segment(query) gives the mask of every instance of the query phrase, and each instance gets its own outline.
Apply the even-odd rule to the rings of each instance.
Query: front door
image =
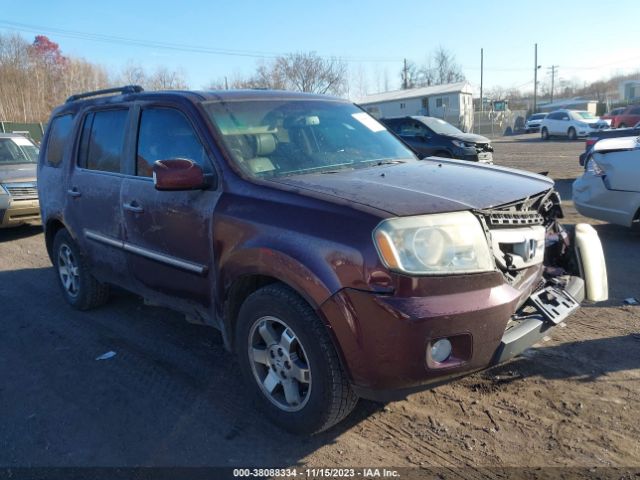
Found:
[[[122,249],[123,233],[120,203],[120,196],[123,179],[123,168],[128,138],[129,108],[90,111],[83,117],[82,130],[77,160],[71,166],[66,188],[67,200],[65,219],[82,250],[87,253],[94,275],[102,281],[127,286],[128,270],[125,254]]]
[[[136,289],[145,297],[184,311],[196,311],[205,313],[209,310],[213,286],[213,247],[212,233],[213,212],[220,193],[214,188],[188,191],[156,191],[152,178],[152,168],[155,161],[176,158],[186,158],[198,163],[208,173],[215,172],[201,137],[185,112],[173,106],[146,103],[140,105],[138,134],[133,174],[124,180],[121,197],[125,232],[125,247],[131,272],[136,283]]]
[[[411,118],[407,118],[402,120],[398,130],[399,135],[412,149],[420,154],[427,156],[433,155],[437,150],[431,141],[433,135],[429,129],[422,123]]]

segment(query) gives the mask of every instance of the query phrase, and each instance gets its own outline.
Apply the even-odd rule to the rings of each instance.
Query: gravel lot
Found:
[[[553,141],[541,142],[535,134],[495,140],[495,163],[539,172],[546,171],[556,180],[565,204],[567,224],[585,221],[595,224],[604,244],[608,263],[611,300],[602,305],[584,307],[546,342],[509,363],[385,406],[363,401],[347,421],[328,432],[312,438],[297,438],[281,432],[258,414],[244,393],[235,361],[225,353],[220,337],[214,330],[185,323],[179,315],[163,309],[145,306],[139,298],[119,292],[108,306],[87,313],[76,312],[62,300],[38,226],[0,231],[0,298],[2,302],[0,334],[0,466],[320,466],[413,466],[468,467],[463,477],[474,477],[477,466],[640,466],[640,314],[640,307],[623,306],[624,297],[640,297],[640,236],[625,229],[579,217],[570,201],[571,182],[582,171],[576,162],[584,142]],[[97,356],[112,350],[118,354],[109,360],[95,361]]]

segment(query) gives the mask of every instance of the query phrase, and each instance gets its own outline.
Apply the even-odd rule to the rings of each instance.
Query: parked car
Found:
[[[436,156],[444,158],[451,158],[488,163],[493,163],[493,149],[489,139],[483,136],[463,132],[447,122],[437,118],[425,116],[406,116],[408,117],[382,118],[381,122],[394,132],[416,152],[421,156]]]
[[[40,212],[38,200],[36,178],[36,168],[39,152],[38,147],[26,137],[16,134],[0,134],[0,228],[17,226],[31,222],[36,222],[40,220]]]
[[[550,113],[541,121],[541,138],[546,141],[552,136],[565,136],[574,141],[577,137],[584,137],[596,131],[608,128],[608,124],[604,121],[599,119],[589,112],[583,111],[561,109]]]
[[[607,129],[595,132],[585,139],[585,150],[579,157],[579,164],[584,167],[586,160],[592,147],[599,141],[606,138],[610,138],[634,136],[640,136],[640,121],[634,127],[630,128]]]
[[[623,128],[630,127],[640,122],[640,105],[631,105],[631,106],[619,108],[613,110],[610,115],[612,128]]]
[[[621,114],[627,108],[625,107],[619,107],[611,110],[611,111],[600,117],[602,120],[607,121],[610,126],[614,126],[614,118]]]
[[[640,136],[602,139],[594,145],[586,161],[585,173],[573,183],[573,199],[576,209],[583,215],[620,225],[637,228],[640,224]]]
[[[547,116],[547,113],[535,113],[528,118],[525,123],[525,133],[539,132],[542,120]]]
[[[249,393],[272,420],[291,432],[318,432],[340,421],[351,411],[359,397],[387,400],[505,361],[539,341],[558,323],[567,320],[585,297],[596,301],[607,297],[606,269],[598,236],[588,224],[576,229],[576,250],[557,219],[562,217],[560,199],[549,178],[521,171],[447,159],[420,160],[376,119],[348,101],[325,96],[277,91],[145,92],[139,87],[131,86],[73,96],[53,111],[43,142],[38,174],[46,247],[57,274],[62,295],[74,307],[84,310],[106,303],[112,284],[221,330],[225,346],[235,353]],[[577,263],[583,264],[583,278],[578,276]]]

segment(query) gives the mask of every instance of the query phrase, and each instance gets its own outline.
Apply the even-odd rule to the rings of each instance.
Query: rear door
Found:
[[[213,245],[212,235],[213,213],[220,192],[215,188],[185,191],[156,191],[152,178],[152,168],[155,161],[176,158],[186,158],[200,164],[206,173],[215,174],[210,154],[203,139],[203,131],[198,129],[193,119],[198,115],[197,111],[176,105],[144,102],[137,105],[135,115],[138,120],[135,161],[131,167],[130,174],[124,181],[121,198],[125,231],[125,248],[136,290],[147,298],[154,299],[184,311],[208,311],[213,285],[212,267]]]
[[[129,124],[131,120],[129,105],[116,108],[102,109],[87,112],[82,119],[82,128],[75,161],[70,168],[70,172],[65,188],[67,199],[65,211],[65,220],[82,249],[87,253],[94,275],[101,280],[126,286],[128,277],[126,259],[122,247],[123,233],[120,203],[120,192],[123,181],[123,168],[130,132]]]

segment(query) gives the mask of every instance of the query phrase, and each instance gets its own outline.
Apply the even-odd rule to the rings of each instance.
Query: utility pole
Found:
[[[407,64],[407,60],[405,57],[404,61],[403,72],[403,89],[407,89],[408,87],[408,78],[407,80],[408,73]]]
[[[229,90],[227,78],[227,76],[224,77],[225,81],[225,90]]]
[[[534,47],[534,87],[533,108],[532,113],[536,113],[537,109],[537,72],[540,67],[542,66],[538,65],[537,54],[537,42]]]
[[[558,71],[558,65],[553,65],[550,67],[548,67],[549,72],[550,70],[551,76],[551,96],[550,100],[551,104],[553,102],[554,90],[554,85],[555,77]]]
[[[482,117],[483,109],[484,105],[483,98],[483,48],[481,48],[481,68],[480,89],[480,95],[481,115],[481,119]]]

